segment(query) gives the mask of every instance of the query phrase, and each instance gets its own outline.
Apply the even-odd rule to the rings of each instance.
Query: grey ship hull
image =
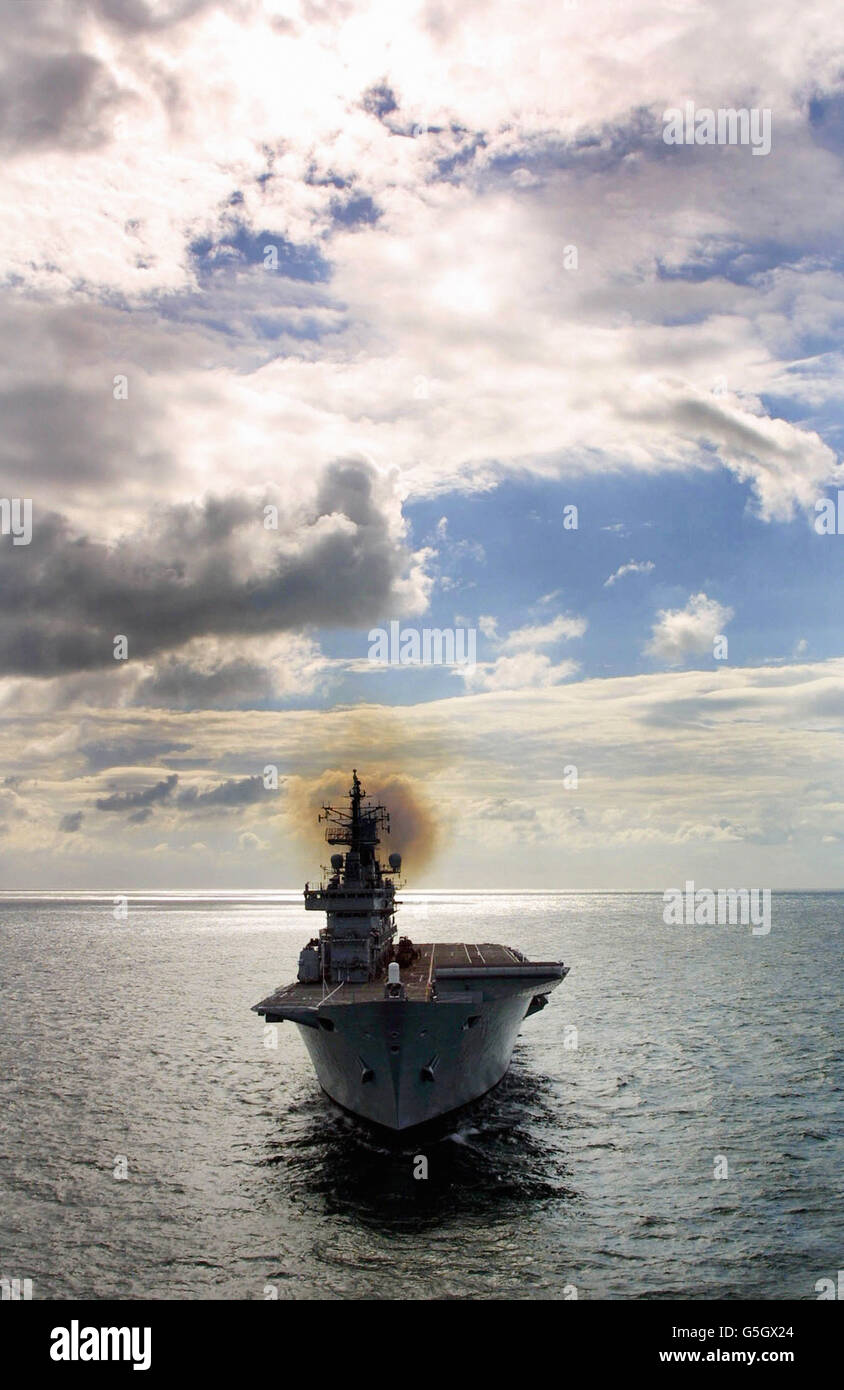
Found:
[[[398,1131],[422,1124],[480,1097],[500,1081],[510,1065],[514,1044],[530,1001],[519,995],[478,1004],[390,1002],[345,1007],[333,1033],[298,1025],[322,1089],[342,1107],[377,1124]],[[478,1022],[469,1027],[469,1018],[478,1018]],[[372,1073],[365,1083],[361,1078]]]
[[[568,968],[557,962],[539,964],[518,960],[506,952],[507,965],[469,965],[436,970],[436,989],[418,992],[411,986],[409,998],[385,998],[383,988],[341,989],[324,1000],[310,1000],[302,986],[290,986],[255,1007],[270,1023],[288,1020],[297,1024],[322,1089],[342,1107],[373,1123],[398,1132],[422,1124],[480,1097],[500,1081],[510,1064],[514,1043],[525,1018],[545,1006],[547,995],[564,978]],[[484,957],[507,949],[484,946]]]

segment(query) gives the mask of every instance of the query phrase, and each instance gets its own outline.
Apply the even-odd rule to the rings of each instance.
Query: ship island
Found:
[[[385,1130],[404,1132],[475,1101],[498,1084],[509,1068],[515,1041],[524,1020],[547,1006],[549,993],[566,977],[569,968],[561,961],[531,962],[515,947],[484,943],[415,943],[396,934],[397,887],[401,887],[402,857],[390,852],[386,865],[378,858],[382,835],[390,832],[388,808],[370,802],[354,768],[347,807],[324,806],[319,816],[329,845],[344,848],[332,854],[322,883],[304,886],[305,909],[326,914],[326,925],[300,952],[297,981],[281,986],[252,1008],[269,1023],[291,1022],[299,1028],[322,1090],[343,1109]]]

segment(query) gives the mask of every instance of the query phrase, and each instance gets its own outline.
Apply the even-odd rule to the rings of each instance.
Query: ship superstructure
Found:
[[[326,884],[305,888],[305,909],[327,913],[327,925],[317,938],[302,950],[299,963],[299,980],[304,983],[323,980],[333,984],[366,982],[379,976],[387,963],[396,929],[394,876],[401,870],[401,855],[390,854],[388,870],[382,868],[377,852],[381,832],[389,833],[389,814],[383,806],[368,804],[355,768],[349,793],[350,808],[323,807],[319,820],[326,823],[325,839],[333,846],[344,845],[347,851],[331,855],[331,874]]]
[[[468,1103],[496,1085],[507,1070],[522,1021],[546,1006],[548,995],[569,972],[562,962],[530,962],[516,948],[486,943],[412,943],[405,937],[395,944],[396,881],[401,871],[401,855],[392,853],[384,867],[377,853],[382,834],[389,833],[389,814],[383,806],[370,803],[354,769],[347,808],[322,807],[327,843],[346,848],[332,855],[330,873],[318,886],[305,885],[305,909],[326,913],[326,926],[301,950],[297,981],[282,987],[253,1007],[269,1024],[288,1020],[298,1025],[322,1088],[341,1106],[373,1122],[400,1131]]]

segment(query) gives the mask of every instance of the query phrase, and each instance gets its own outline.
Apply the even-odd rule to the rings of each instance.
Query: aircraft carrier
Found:
[[[397,1132],[422,1124],[476,1099],[496,1085],[508,1069],[515,1040],[523,1020],[546,1006],[549,994],[569,972],[563,962],[530,962],[515,948],[496,944],[395,942],[396,885],[401,871],[401,855],[392,852],[385,867],[377,855],[382,833],[389,832],[389,814],[384,806],[370,803],[354,769],[348,808],[322,807],[328,843],[345,849],[331,856],[331,872],[320,885],[305,884],[305,909],[326,913],[326,926],[301,950],[297,981],[283,986],[252,1007],[270,1023],[289,1021],[298,1026],[322,1089],[343,1108],[375,1124]]]

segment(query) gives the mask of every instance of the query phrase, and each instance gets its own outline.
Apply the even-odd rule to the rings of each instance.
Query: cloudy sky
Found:
[[[719,886],[844,887],[843,535],[818,535],[816,502],[843,489],[841,328],[844,317],[844,9],[812,0],[533,0],[103,0],[1,0],[0,149],[3,159],[1,496],[32,501],[31,543],[0,535],[0,884],[12,888],[297,887],[321,860],[296,823],[304,805],[359,767],[368,786],[444,820],[437,853],[406,862],[410,887],[663,888],[687,878]],[[369,631],[390,625],[475,629],[475,669],[371,663]],[[770,110],[773,146],[666,144],[663,112],[684,106]]]

